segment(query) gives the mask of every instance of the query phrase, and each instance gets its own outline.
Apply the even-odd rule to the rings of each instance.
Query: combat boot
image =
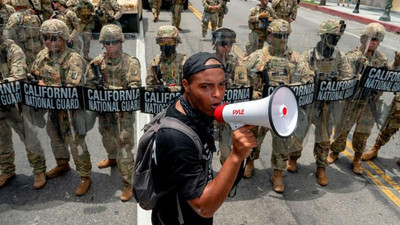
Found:
[[[130,186],[126,187],[124,187],[124,189],[120,197],[121,201],[124,202],[129,201],[133,196],[132,187]]]
[[[117,163],[116,159],[107,159],[109,158],[105,159],[101,161],[97,164],[98,168],[101,169],[111,167],[116,165]]]
[[[332,152],[328,155],[327,160],[328,164],[331,164],[338,159],[339,155],[339,153],[333,152]]]
[[[34,179],[34,189],[40,189],[44,187],[46,183],[46,175],[43,171],[43,173],[35,174]]]
[[[356,152],[354,156],[352,164],[353,166],[353,172],[356,174],[361,175],[363,172],[364,168],[361,161],[362,153],[360,153]]]
[[[11,173],[9,174],[1,174],[0,177],[0,188],[4,186],[7,182],[8,181],[9,181],[15,178],[16,174],[15,173]]]
[[[397,163],[400,167],[400,157],[397,161]]]
[[[368,151],[362,154],[362,160],[364,161],[368,161],[377,157],[378,153],[379,149],[380,151],[380,146],[375,143],[373,147]]]
[[[297,168],[297,159],[294,159],[290,158],[287,162],[287,171],[291,172],[292,173],[296,172]]]
[[[91,178],[89,177],[81,177],[81,180],[76,189],[75,192],[76,195],[79,196],[85,195],[88,191],[90,187],[91,183]]]
[[[182,28],[178,27],[175,27],[180,31],[182,31]]]
[[[322,186],[326,186],[329,182],[328,178],[326,174],[325,167],[317,167],[317,174],[316,172],[317,180],[318,184]]]
[[[62,160],[57,160],[57,166],[50,170],[51,171],[46,172],[46,174],[48,178],[53,178],[63,174],[69,171],[70,169],[69,163],[64,163],[60,161]]]
[[[248,178],[250,178],[251,177],[254,170],[254,160],[250,160],[247,164],[245,168],[245,170],[243,176],[243,177]]]
[[[202,36],[201,40],[204,41],[205,41],[206,37],[205,39],[206,35],[207,34],[202,34]]]
[[[273,174],[270,178],[271,183],[272,181],[273,186],[273,190],[278,193],[283,193],[284,189],[283,176],[283,171],[275,169]]]
[[[155,15],[154,16],[153,22],[157,22],[158,21],[158,17],[159,16]]]

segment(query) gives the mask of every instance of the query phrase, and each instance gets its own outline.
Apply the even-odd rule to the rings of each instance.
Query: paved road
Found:
[[[351,156],[353,154],[350,143],[339,161],[326,170],[331,181],[327,187],[321,187],[316,182],[315,173],[315,164],[312,154],[314,136],[312,128],[304,145],[303,157],[299,161],[298,173],[285,173],[284,180],[286,187],[283,195],[273,192],[268,178],[272,173],[270,162],[271,146],[271,136],[267,135],[260,158],[256,163],[256,170],[253,177],[242,181],[234,198],[229,198],[215,215],[215,224],[350,224],[397,224],[400,219],[400,169],[394,161],[400,156],[398,152],[400,141],[398,133],[383,149],[378,159],[364,165],[367,170],[362,176],[355,176],[351,170]],[[33,190],[33,177],[22,145],[15,134],[14,139],[16,154],[17,178],[0,190],[0,224],[146,224],[145,216],[137,212],[138,207],[134,201],[123,203],[119,200],[122,187],[117,168],[99,170],[95,164],[106,156],[96,125],[94,129],[89,132],[86,139],[91,153],[93,166],[92,187],[86,196],[76,197],[73,192],[80,179],[75,171],[71,171],[61,177],[50,180],[42,190]],[[142,64],[142,77],[145,77],[145,65],[160,50],[155,41],[155,34],[158,26],[170,24],[171,18],[170,12],[163,10],[158,23],[153,23],[151,12],[144,11],[142,25],[144,31],[124,43],[124,50],[140,59]],[[300,8],[297,19],[293,24],[293,31],[289,43],[295,50],[301,52],[314,46],[318,40],[317,30],[320,23],[326,18],[341,19],[307,9]],[[192,7],[182,14],[182,42],[177,51],[190,55],[199,51],[212,51],[209,32],[206,41],[200,41],[201,29],[199,17],[202,12],[201,1],[192,1]],[[238,34],[235,52],[242,57],[248,34],[247,19],[249,9],[258,2],[255,0],[229,2],[229,13],[225,18],[224,25],[235,30]],[[339,48],[344,51],[352,50],[359,42],[359,32],[365,25],[346,20],[347,26],[345,34],[339,42]],[[379,50],[389,57],[389,61],[393,60],[394,50],[399,49],[399,36],[388,32]],[[55,167],[55,161],[50,149],[48,139],[42,129],[41,140],[45,149],[48,168]],[[93,40],[90,55],[94,56],[104,51],[97,40]],[[138,115],[138,123],[134,125],[141,128],[148,118],[144,115]],[[375,127],[368,143],[368,148],[372,145],[378,130]],[[214,170],[218,171],[220,167],[217,156],[214,156]],[[386,102],[393,95],[385,95]]]

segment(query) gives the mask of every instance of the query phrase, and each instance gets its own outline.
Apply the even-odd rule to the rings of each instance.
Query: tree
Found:
[[[326,0],[321,0],[320,3],[320,5],[326,5]]]

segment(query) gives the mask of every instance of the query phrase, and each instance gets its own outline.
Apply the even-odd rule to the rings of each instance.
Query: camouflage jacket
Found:
[[[251,74],[250,76],[251,80],[251,84],[254,88],[254,90],[261,91],[265,82],[265,78],[261,77],[260,75],[256,74],[257,72],[266,71],[268,75],[269,85],[278,86],[281,82],[287,85],[293,83],[293,78],[297,70],[297,66],[299,61],[300,55],[291,48],[288,47],[284,53],[279,56],[275,56],[274,54],[271,54],[270,46],[266,46],[262,49],[260,49],[253,53],[247,58],[246,63],[247,73]],[[307,80],[299,79],[306,84]]]
[[[223,63],[225,68],[226,84],[226,88],[234,88],[241,87],[243,86],[248,87],[250,81],[245,66],[241,60],[237,56],[230,54],[229,54],[226,60],[227,61]]]
[[[289,22],[290,22],[289,19],[291,19],[295,20],[297,15],[297,9],[298,7],[297,0],[273,0],[272,3],[272,7],[276,14],[277,18],[279,18],[287,20]]]
[[[86,72],[87,68],[86,62],[82,56],[81,56],[73,50],[68,48],[63,52],[55,58],[50,55],[50,51],[46,48],[39,52],[36,59],[33,63],[31,71],[33,75],[35,75],[47,85],[52,85],[56,86],[63,85],[75,86],[80,85],[83,77]],[[60,80],[56,79],[56,77],[60,76]]]
[[[26,74],[27,68],[25,55],[21,48],[11,40],[7,39],[0,42],[0,83],[6,80],[11,81],[20,80],[26,78]]]
[[[118,3],[116,0],[101,0],[98,2],[97,9],[103,10],[102,11],[104,16],[103,17],[99,17],[100,20],[104,20],[106,21],[113,18],[116,13],[122,10],[122,8]]]
[[[95,83],[99,81],[99,77],[96,71],[96,66],[100,66],[100,71],[103,77],[103,82],[107,88],[112,89],[125,89],[129,87],[135,88],[139,88],[141,85],[141,78],[140,63],[138,59],[126,53],[122,52],[120,57],[115,59],[111,59],[107,58],[105,53],[100,54],[91,61],[90,64],[86,80],[86,85],[91,87],[95,87]]]
[[[82,30],[93,23],[93,17],[94,9],[92,3],[88,0],[68,0],[68,6],[77,16],[80,20],[80,27],[84,28]]]
[[[202,0],[202,3],[204,8],[204,12],[211,13],[211,14],[216,13],[219,11],[222,6],[222,1],[218,0]],[[211,7],[209,6],[218,6],[218,9],[213,10],[209,8]]]
[[[11,15],[17,11],[11,6],[7,4],[3,3],[0,6],[0,14],[2,17],[4,21],[4,23],[7,23],[8,20]]]
[[[388,68],[388,61],[385,55],[382,54],[379,50],[375,50],[373,54],[370,56],[364,56],[363,52],[360,49],[360,47],[357,47],[357,48],[353,50],[346,53],[346,56],[353,69],[354,73],[360,77],[361,76],[361,72],[364,66],[371,66],[380,68],[383,67]]]
[[[262,12],[267,12],[268,16],[266,16],[268,17],[263,19],[268,20],[271,16],[274,20],[276,17],[276,15],[272,8],[268,6],[262,8],[260,4],[256,6],[252,8],[251,8],[249,17],[248,22],[249,29],[253,31],[266,32],[267,27],[265,23],[259,18],[259,14]]]
[[[153,89],[155,85],[161,85],[167,87],[171,85],[174,86],[173,91],[177,91],[180,90],[181,82],[183,74],[183,65],[186,60],[186,54],[177,53],[171,57],[167,59],[161,59],[161,55],[158,55],[153,58],[147,69],[146,86],[147,89]],[[160,76],[162,79],[162,84],[159,78]],[[157,74],[157,70],[159,70],[159,74]]]
[[[14,13],[10,16],[5,28],[3,34],[5,38],[14,40],[24,51],[30,50],[38,48],[42,49],[42,44],[40,36],[40,28],[41,24],[40,20],[37,15],[32,14],[29,10],[25,10],[18,12]],[[27,43],[21,46],[20,43]]]
[[[59,14],[52,18],[58,19],[62,21],[67,25],[70,32],[70,38],[75,39],[81,31],[80,19],[77,16],[74,11],[68,8],[64,11],[59,11]]]

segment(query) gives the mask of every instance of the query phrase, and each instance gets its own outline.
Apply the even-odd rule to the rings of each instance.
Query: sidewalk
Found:
[[[336,3],[328,2],[327,1],[326,6],[314,5],[301,2],[299,6],[303,7],[340,17],[347,19],[353,20],[361,23],[368,24],[374,22],[380,23],[385,27],[388,32],[392,32],[400,34],[400,12],[394,11],[390,12],[391,21],[387,22],[382,21],[378,20],[384,11],[383,7],[382,9],[370,6],[360,5],[359,9],[359,13],[353,13],[355,5],[351,4],[348,8],[346,4],[344,7],[342,5],[338,6]],[[314,2],[319,3],[319,0]]]

